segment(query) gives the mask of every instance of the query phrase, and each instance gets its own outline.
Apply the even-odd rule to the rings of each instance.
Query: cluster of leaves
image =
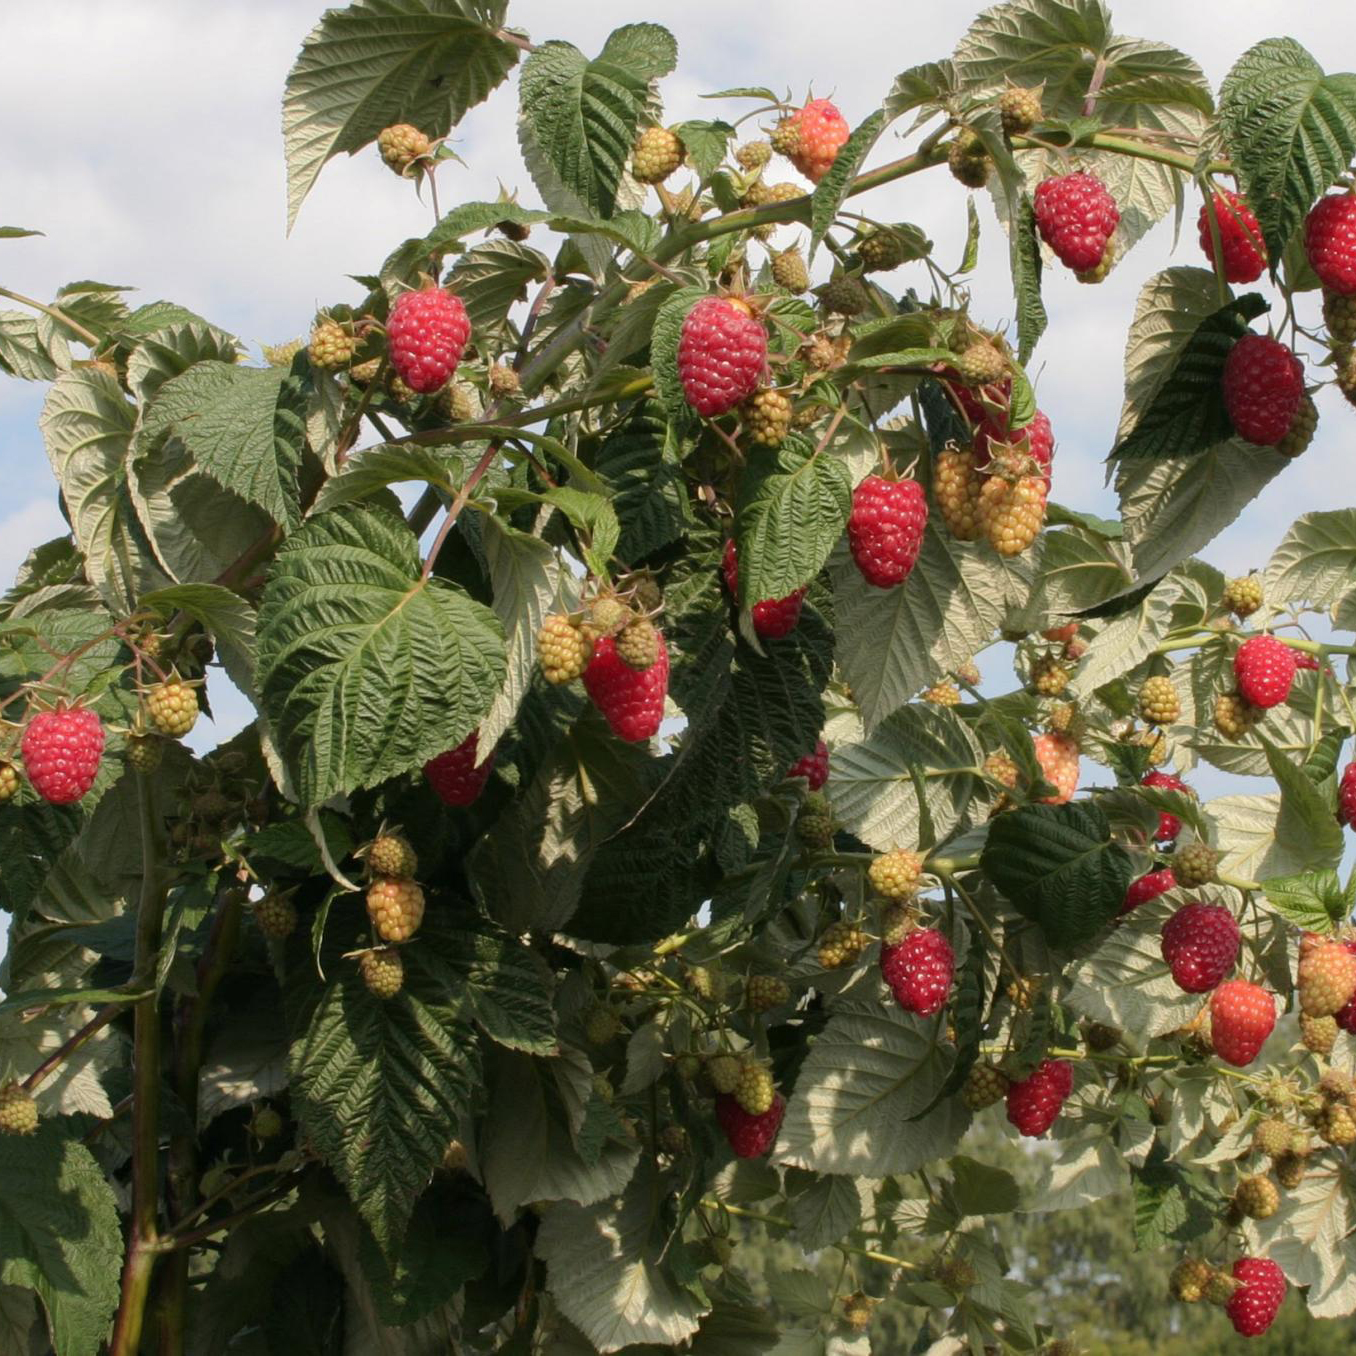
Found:
[[[1030,188],[1062,163],[1096,170],[1117,198],[1125,250],[1212,174],[1231,173],[1254,200],[1289,323],[1316,285],[1294,238],[1306,210],[1356,153],[1356,91],[1287,39],[1245,53],[1216,100],[1195,62],[1167,45],[1115,35],[1100,0],[1012,0],[980,15],[951,59],[907,70],[812,191],[751,207],[726,121],[679,123],[691,184],[652,213],[626,162],[678,54],[670,34],[646,22],[617,29],[597,57],[505,28],[505,0],[362,0],[324,15],[292,69],[283,106],[292,217],[327,160],[405,122],[438,139],[521,64],[519,130],[541,210],[505,200],[458,205],[382,259],[357,301],[329,309],[357,345],[346,369],[320,367],[297,345],[255,366],[223,329],[167,301],[131,309],[117,288],[73,283],[36,314],[0,312],[0,368],[51,387],[40,423],[71,533],[35,549],[0,605],[0,699],[12,718],[55,686],[95,708],[113,732],[96,785],[76,806],[47,806],[26,786],[0,813],[0,867],[10,919],[0,1070],[35,1089],[43,1125],[0,1153],[0,1346],[49,1341],[63,1356],[136,1351],[145,1311],[168,1349],[503,1351],[867,1352],[841,1301],[868,1282],[922,1313],[918,1350],[1040,1349],[1052,1332],[987,1216],[1063,1210],[1131,1189],[1137,1245],[1273,1256],[1320,1317],[1356,1312],[1356,1195],[1345,1154],[1327,1151],[1272,1218],[1235,1227],[1222,1214],[1262,1109],[1302,1101],[1323,1067],[1284,1018],[1262,1058],[1286,1077],[1229,1076],[1180,1035],[1201,1006],[1173,985],[1157,948],[1171,894],[1114,923],[1165,809],[1222,853],[1216,898],[1240,917],[1248,969],[1289,1001],[1297,928],[1329,932],[1351,911],[1333,806],[1351,693],[1317,643],[1320,662],[1253,733],[1226,739],[1211,724],[1238,638],[1220,605],[1225,580],[1195,556],[1287,463],[1234,437],[1217,395],[1229,344],[1267,305],[1204,268],[1174,267],[1145,283],[1129,336],[1114,523],[1054,505],[1038,546],[1011,559],[931,525],[904,587],[865,584],[843,541],[853,485],[884,462],[920,464],[966,433],[934,376],[973,329],[962,294],[905,222],[907,290],[862,284],[869,311],[847,322],[773,282],[766,229],[797,222],[854,277],[847,198],[942,163],[955,125],[982,139],[1013,265],[1018,363],[1031,357],[1047,324]],[[662,592],[676,731],[654,749],[620,743],[579,693],[541,681],[533,641],[544,617],[623,577]],[[733,283],[763,297],[772,364],[803,419],[776,452],[753,453],[687,408],[674,364],[681,322],[696,298]],[[816,940],[834,922],[876,930],[864,867],[896,847],[928,855],[926,915],[951,938],[959,970],[949,1009],[923,1020],[883,997],[874,942],[844,967],[823,966]],[[1062,698],[1100,785],[1068,806],[1051,805],[1031,736],[1055,711],[1026,681],[1044,645],[1019,645],[1017,691],[942,709],[915,696],[998,641],[1072,622],[1084,653]],[[1020,1078],[1050,1053],[1078,1059],[1076,1084],[1034,1188],[971,1156],[964,1079],[981,1058]],[[157,663],[238,686],[258,714],[247,730],[200,759],[174,744],[152,778],[124,764],[152,634]],[[429,906],[393,999],[369,991],[353,958],[371,942],[353,850],[392,823],[413,841]],[[473,324],[456,413],[391,381],[381,326],[395,297],[431,274],[458,292]],[[1309,610],[1356,627],[1356,509],[1302,517],[1264,571],[1265,620],[1287,629]],[[731,1163],[698,1067],[722,1048],[770,1063],[788,1110],[767,1161]],[[1164,747],[1181,773],[1201,760],[1276,788],[1202,803],[1139,785],[1158,740],[1134,726],[1135,692],[1150,675],[1170,675],[1182,706]],[[752,1214],[808,1252],[837,1249],[839,1286],[790,1268],[769,1303],[729,1261],[730,1222]],[[422,765],[475,733],[496,772],[470,808],[443,807],[418,777]],[[806,788],[785,774],[822,737],[831,747],[832,849],[804,848],[794,829]],[[1043,121],[1030,135],[1005,136],[995,104],[1007,80],[1042,87]],[[807,605],[788,637],[759,640],[746,605],[808,588]],[[247,904],[262,891],[291,900],[304,925],[284,941],[265,936]],[[873,171],[865,168],[886,127],[916,113],[916,152]],[[788,999],[765,1013],[744,1001],[751,975],[781,976]],[[741,599],[721,590],[720,553],[731,532],[739,550]],[[1114,1049],[1072,1053],[1089,1021],[1121,1032]],[[1013,363],[1014,428],[1035,411],[1029,381]],[[1016,764],[1014,788],[983,770],[994,753]],[[832,363],[806,361],[812,336],[831,341]],[[519,374],[511,395],[491,382],[501,361]]]

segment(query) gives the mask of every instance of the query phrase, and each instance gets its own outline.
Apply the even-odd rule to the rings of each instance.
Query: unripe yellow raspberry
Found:
[[[855,960],[865,947],[866,939],[859,929],[843,920],[830,925],[819,938],[818,957],[820,966],[825,969],[834,969]]]
[[[549,684],[560,685],[570,682],[582,675],[592,655],[593,639],[566,616],[557,614],[546,617],[537,635],[538,654],[543,676]]]
[[[377,137],[378,147],[384,161],[395,173],[403,175],[415,161],[429,153],[431,143],[426,134],[410,124],[394,124],[382,130]]]
[[[379,999],[386,1000],[396,995],[403,986],[403,959],[395,947],[382,947],[365,951],[359,958],[359,972],[368,990]]]
[[[744,402],[741,408],[745,431],[752,444],[769,447],[779,447],[790,430],[792,418],[792,403],[784,393],[772,388],[764,388],[757,391]]]
[[[1060,661],[1053,656],[1047,655],[1036,660],[1032,665],[1031,674],[1032,685],[1038,693],[1044,696],[1056,696],[1063,692],[1069,681],[1069,672]]]
[[[333,370],[348,366],[356,347],[356,339],[343,325],[327,317],[322,316],[316,320],[311,332],[308,354],[312,366],[326,370]]]
[[[1182,713],[1180,699],[1170,677],[1156,674],[1146,679],[1141,687],[1138,698],[1139,715],[1147,724],[1162,726],[1176,722]]]
[[[30,1094],[18,1082],[9,1082],[0,1088],[0,1133],[15,1135],[27,1135],[35,1132],[40,1122],[36,1105]]]
[[[0,805],[13,799],[20,789],[21,783],[20,775],[13,763],[7,761],[0,761]]]
[[[953,683],[941,681],[924,690],[921,696],[924,701],[944,707],[954,707],[961,703],[962,697],[959,688]]]
[[[659,184],[680,166],[685,154],[685,148],[680,138],[670,130],[660,127],[652,127],[644,130],[637,139],[632,155],[632,176],[641,184]]]
[[[1233,740],[1245,737],[1265,713],[1262,709],[1254,706],[1236,693],[1227,693],[1217,696],[1214,709],[1214,723],[1216,728],[1225,738]]]
[[[145,706],[150,721],[159,732],[172,738],[180,738],[190,732],[196,722],[199,712],[197,694],[193,687],[181,680],[172,679],[152,686],[145,692]]]
[[[366,900],[369,917],[379,936],[386,942],[406,941],[418,928],[422,920],[425,904],[423,891],[415,881],[401,878],[378,878],[372,882],[367,891]]]
[[[1262,605],[1264,597],[1260,579],[1253,574],[1243,577],[1229,580],[1226,585],[1223,597],[1224,606],[1240,618],[1245,618],[1256,612]]]
[[[868,878],[873,890],[886,899],[900,901],[911,899],[918,891],[922,873],[923,859],[918,853],[905,850],[897,850],[874,858],[868,869]]]

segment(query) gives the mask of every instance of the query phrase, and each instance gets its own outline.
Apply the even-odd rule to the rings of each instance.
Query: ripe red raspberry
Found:
[[[1006,1111],[1009,1122],[1024,1136],[1039,1137],[1047,1131],[1056,1119],[1073,1086],[1073,1068],[1067,1061],[1047,1059],[1026,1079],[1011,1083],[1006,1094]]]
[[[1120,215],[1114,199],[1099,178],[1086,171],[1044,179],[1036,186],[1033,199],[1034,215],[1042,238],[1066,266],[1078,273],[1091,273],[1102,264],[1111,238],[1120,220]]]
[[[1055,733],[1043,733],[1033,738],[1034,749],[1043,779],[1056,787],[1056,794],[1040,799],[1043,804],[1064,804],[1071,800],[1077,788],[1079,775],[1079,751],[1077,742],[1067,736]]]
[[[1274,996],[1255,984],[1240,980],[1230,980],[1215,989],[1210,1002],[1211,1037],[1215,1053],[1228,1063],[1241,1067],[1252,1063],[1276,1024]]]
[[[595,645],[593,656],[584,672],[583,681],[590,698],[603,714],[614,734],[630,743],[645,740],[657,733],[662,720],[669,675],[669,659],[667,647],[661,632],[656,631],[659,643],[658,659],[650,668],[638,671],[628,666],[616,652],[616,641],[610,636],[601,637]]]
[[[1189,993],[1203,993],[1215,988],[1236,964],[1241,942],[1240,928],[1229,910],[1221,906],[1192,902],[1177,910],[1163,925],[1161,943],[1162,955],[1179,987]]]
[[[973,444],[975,463],[980,470],[986,470],[991,462],[990,443],[995,442],[1014,445],[1020,453],[1027,453],[1048,477],[1051,469],[1054,446],[1053,430],[1048,416],[1042,410],[1037,410],[1028,424],[1014,435],[1008,432],[1006,418],[996,419],[987,413],[976,427]]]
[[[883,945],[880,955],[881,972],[896,1001],[903,1010],[927,1017],[936,1014],[944,1006],[952,985],[955,961],[953,949],[944,935],[934,928],[917,928],[896,945]]]
[[[92,786],[98,771],[105,742],[105,735],[100,719],[93,711],[83,708],[39,711],[30,721],[22,738],[21,751],[26,773],[33,787],[42,798],[52,804],[68,804],[80,800]]]
[[[1296,671],[1295,652],[1272,635],[1253,636],[1243,643],[1234,658],[1234,669],[1239,693],[1244,700],[1259,708],[1268,709],[1285,701],[1289,694]]]
[[[1297,987],[1300,1006],[1304,1014],[1314,1017],[1334,1015],[1344,1009],[1356,993],[1356,955],[1341,941],[1329,939],[1301,949],[1297,973]]]
[[[1211,203],[1217,223],[1223,257],[1223,269],[1226,279],[1233,283],[1252,282],[1262,275],[1266,262],[1266,250],[1259,223],[1249,207],[1237,193],[1227,190],[1214,195]],[[1215,262],[1214,242],[1210,225],[1210,208],[1202,204],[1198,218],[1198,228],[1201,247],[1211,263]]]
[[[1349,826],[1356,825],[1356,762],[1348,764],[1342,774],[1339,785],[1337,817],[1340,823]]]
[[[1226,1303],[1226,1312],[1236,1332],[1245,1337],[1260,1336],[1268,1330],[1286,1296],[1287,1284],[1279,1264],[1267,1258],[1244,1257],[1236,1260],[1232,1268],[1232,1277],[1241,1284]]]
[[[1222,390],[1225,407],[1237,434],[1246,441],[1259,446],[1274,446],[1283,439],[1292,426],[1304,396],[1304,375],[1301,363],[1286,345],[1268,336],[1249,333],[1240,338],[1230,351],[1223,369]]]
[[[805,756],[792,765],[787,774],[787,778],[804,777],[808,782],[810,790],[819,792],[826,783],[829,773],[829,753],[824,740],[818,740],[813,753]]]
[[[1342,1029],[1352,1034],[1356,1034],[1356,995],[1335,1014],[1336,1022]],[[1356,955],[1356,941],[1347,940],[1343,944],[1348,950]]]
[[[1307,215],[1305,226],[1305,246],[1310,264],[1326,289],[1341,295],[1356,294],[1356,194],[1344,192],[1322,197]]]
[[[495,755],[493,750],[477,767],[478,733],[473,731],[461,744],[435,757],[424,765],[424,774],[433,790],[445,804],[458,807],[469,806],[479,797],[493,770]]]
[[[780,599],[768,599],[754,603],[750,611],[755,632],[761,637],[778,638],[789,634],[798,623],[807,588],[801,588]],[[738,599],[738,571],[737,552],[734,540],[729,538],[726,543],[722,566],[726,586],[732,598]]]
[[[1129,913],[1141,905],[1176,887],[1175,877],[1171,868],[1164,868],[1144,875],[1131,882],[1120,910],[1121,916]]]
[[[711,295],[698,301],[683,319],[677,357],[679,373],[686,401],[700,416],[713,417],[726,413],[754,392],[762,379],[767,359],[767,334],[745,303]]]
[[[815,99],[782,120],[774,133],[772,143],[774,148],[788,157],[799,171],[813,182],[818,183],[831,167],[841,146],[848,140],[850,129],[842,114],[832,102],[826,99]]]
[[[902,584],[914,567],[922,545],[928,514],[925,494],[922,485],[912,480],[889,480],[877,475],[869,475],[855,488],[848,523],[849,544],[856,565],[868,583],[880,588],[890,588]]]
[[[436,287],[402,293],[393,304],[386,326],[390,361],[397,376],[415,392],[428,393],[440,389],[455,373],[470,335],[470,325],[465,306],[460,298]]]
[[[779,1093],[775,1094],[770,1108],[761,1115],[752,1116],[743,1109],[732,1093],[726,1093],[715,1097],[715,1110],[717,1119],[735,1155],[741,1158],[753,1158],[767,1153],[773,1145],[785,1111],[785,1098]]]
[[[1141,785],[1177,792],[1194,797],[1195,793],[1182,779],[1173,774],[1154,769],[1146,773],[1141,780]],[[1158,828],[1154,836],[1155,842],[1171,842],[1179,836],[1182,826],[1179,818],[1167,812],[1160,812]]]

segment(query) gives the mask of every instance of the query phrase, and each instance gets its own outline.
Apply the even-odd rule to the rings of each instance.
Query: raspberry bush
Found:
[[[747,86],[674,108],[675,40],[652,22],[621,27],[598,54],[515,28],[505,0],[360,2],[321,17],[283,91],[290,217],[333,155],[353,152],[409,203],[409,221],[282,344],[256,352],[202,316],[88,281],[0,321],[0,372],[48,387],[40,426],[70,532],[35,547],[0,603],[0,902],[11,915],[0,1018],[0,1314],[17,1351],[619,1352],[1070,1351],[1059,1308],[1077,1288],[1010,1247],[1013,1222],[1112,1200],[1143,1257],[1162,1253],[1160,1296],[1211,1350],[1303,1310],[1325,1320],[1354,1314],[1356,887],[1339,874],[1355,811],[1356,510],[1333,502],[1298,519],[1257,574],[1229,580],[1201,555],[1309,446],[1323,384],[1356,391],[1353,89],[1286,38],[1244,52],[1218,91],[1173,47],[1119,37],[1098,1],[1010,0],[978,15],[951,59],[904,71],[881,109]],[[1033,389],[1046,325],[1086,323],[1041,294],[1052,261],[1090,283],[1135,266],[1138,239],[1185,203],[1198,227],[1178,266],[1140,281],[1113,447],[1060,446],[1063,414]],[[884,218],[872,190],[907,178],[962,220],[991,198],[967,252],[995,250],[1012,268],[1012,323],[994,330],[917,224]],[[516,120],[531,178],[492,201],[448,201],[457,125],[485,98]],[[1117,521],[1072,502],[1068,465],[1109,454]],[[258,718],[214,746],[214,699],[234,685]],[[1244,792],[1213,796],[1205,768],[1248,779]]]

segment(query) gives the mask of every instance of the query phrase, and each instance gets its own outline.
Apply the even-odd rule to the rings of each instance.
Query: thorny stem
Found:
[[[131,1225],[117,1318],[109,1356],[133,1356],[139,1348],[156,1253],[158,1181],[157,1165],[160,1074],[160,1019],[155,990],[136,1004],[134,1015]],[[154,985],[161,938],[162,921],[168,892],[160,856],[160,826],[155,806],[152,779],[138,777],[137,784],[143,871],[138,913],[133,983]]]
[[[97,348],[102,341],[98,336],[75,321],[59,309],[0,286],[0,295],[44,313],[69,329],[92,349]]]

